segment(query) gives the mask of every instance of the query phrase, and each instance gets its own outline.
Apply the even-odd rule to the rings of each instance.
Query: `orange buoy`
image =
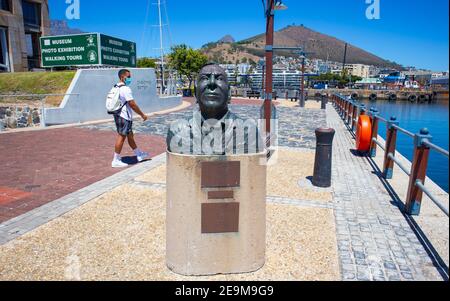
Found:
[[[362,115],[359,119],[357,128],[356,137],[356,147],[357,151],[364,152],[365,152],[369,151],[371,143],[372,135],[372,124],[371,119],[370,117],[366,115]]]

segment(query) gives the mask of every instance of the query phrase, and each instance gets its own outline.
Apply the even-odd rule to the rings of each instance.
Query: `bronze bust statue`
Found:
[[[167,137],[167,145],[170,152],[185,154],[202,155],[224,155],[258,153],[264,150],[263,144],[258,127],[257,121],[252,119],[246,121],[230,111],[228,105],[231,99],[231,93],[226,71],[217,64],[207,64],[200,70],[195,89],[195,95],[199,106],[193,110],[193,117],[189,120],[178,120],[172,123],[169,129]]]

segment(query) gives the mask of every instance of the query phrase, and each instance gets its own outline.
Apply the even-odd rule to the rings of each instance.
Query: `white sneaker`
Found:
[[[137,157],[138,162],[141,162],[149,158],[150,156],[150,154],[145,152],[140,152],[140,153]]]
[[[115,168],[123,168],[128,167],[128,164],[125,163],[120,160],[113,160],[112,163],[112,167]]]

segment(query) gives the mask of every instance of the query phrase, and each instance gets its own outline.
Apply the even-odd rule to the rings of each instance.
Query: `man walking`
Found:
[[[133,125],[133,111],[140,115],[145,122],[148,118],[141,110],[134,100],[130,86],[132,82],[131,73],[129,70],[121,69],[118,74],[120,81],[117,85],[120,90],[120,94],[119,98],[123,106],[119,114],[114,115],[115,122],[117,129],[118,135],[116,139],[114,158],[112,162],[112,168],[121,168],[129,166],[122,161],[121,154],[126,139],[137,157],[138,162],[142,162],[149,157],[149,154],[141,151],[136,144],[132,127]]]

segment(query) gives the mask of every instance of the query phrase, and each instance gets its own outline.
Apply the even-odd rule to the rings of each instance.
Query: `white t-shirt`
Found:
[[[127,120],[131,121],[133,118],[133,112],[128,102],[134,100],[132,93],[132,90],[127,86],[121,86],[120,89],[120,93],[119,98],[123,106],[125,103],[125,105],[122,109],[120,116],[121,117]]]

